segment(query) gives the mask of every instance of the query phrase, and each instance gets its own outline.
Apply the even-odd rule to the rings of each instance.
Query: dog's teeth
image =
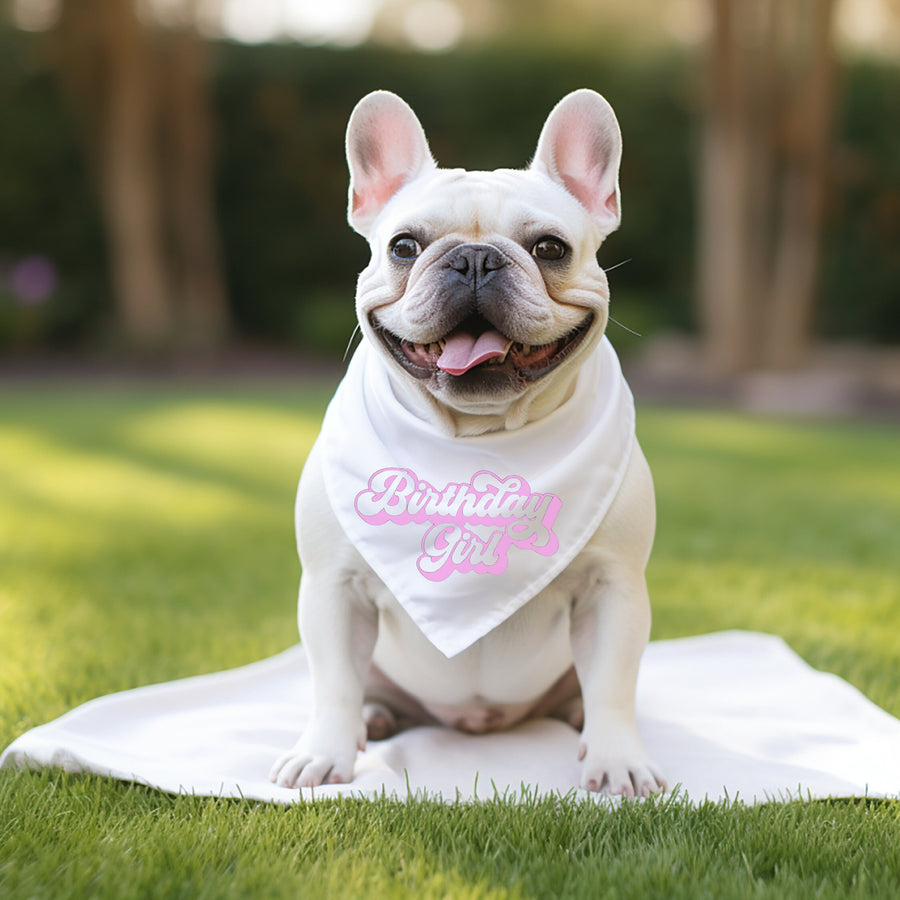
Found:
[[[522,344],[522,353],[527,356],[531,353],[531,345],[526,344]]]

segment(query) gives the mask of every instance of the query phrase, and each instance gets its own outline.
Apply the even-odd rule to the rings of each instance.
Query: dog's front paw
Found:
[[[365,748],[365,739],[357,734],[340,734],[326,728],[310,728],[304,733],[291,750],[279,757],[270,771],[268,779],[281,787],[293,788],[312,787],[327,783],[334,784],[352,781],[357,751]]]
[[[633,748],[631,753],[623,753],[620,749],[608,753],[592,752],[586,744],[582,743],[579,748],[579,757],[582,761],[581,788],[592,792],[629,797],[648,797],[652,794],[663,792],[667,789],[667,783],[659,768],[649,759],[639,745]]]

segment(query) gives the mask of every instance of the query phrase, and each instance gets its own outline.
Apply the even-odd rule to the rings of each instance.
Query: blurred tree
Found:
[[[175,27],[159,28],[142,22],[134,0],[63,0],[60,20],[54,34],[60,73],[79,111],[97,179],[109,246],[119,335],[136,348],[155,351],[174,347],[215,348],[226,339],[230,323],[220,262],[212,199],[211,129],[205,79],[205,47],[193,30],[193,0],[185,0],[182,21]]]
[[[725,373],[760,366],[790,367],[799,364],[807,348],[813,325],[826,187],[835,80],[833,28],[835,0],[710,0],[714,14],[707,77],[707,109],[700,181],[700,220],[698,272],[699,311],[709,359],[715,368]]]

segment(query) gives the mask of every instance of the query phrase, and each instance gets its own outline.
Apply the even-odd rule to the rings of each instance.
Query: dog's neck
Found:
[[[396,372],[391,371],[391,379],[408,407],[416,414],[450,437],[466,437],[500,431],[512,431],[545,417],[567,401],[574,391],[579,369],[574,368],[564,377],[558,377],[540,382],[510,403],[498,404],[497,409],[486,405],[480,410],[458,410],[440,402],[424,387]]]

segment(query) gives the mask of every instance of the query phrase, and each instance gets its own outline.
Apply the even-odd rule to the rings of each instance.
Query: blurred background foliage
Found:
[[[444,165],[471,168],[520,167],[530,161],[543,120],[556,101],[575,85],[600,85],[619,111],[629,146],[621,178],[630,228],[623,229],[601,249],[603,266],[622,264],[612,276],[624,323],[639,331],[647,314],[666,324],[688,324],[692,220],[688,73],[683,61],[672,59],[617,65],[591,54],[521,52],[511,48],[467,51],[431,57],[376,49],[353,52],[314,50],[220,48],[217,99],[223,133],[219,198],[227,264],[235,309],[242,327],[263,335],[284,334],[300,342],[313,338],[342,351],[353,322],[352,298],[354,277],[369,256],[365,242],[347,228],[343,202],[348,185],[342,150],[346,118],[357,98],[379,86],[400,93],[419,114],[436,158]]]
[[[348,114],[361,95],[376,88],[395,90],[418,111],[439,163],[472,168],[524,165],[530,159],[543,119],[561,95],[582,85],[599,89],[617,109],[626,143],[622,172],[623,226],[601,249],[600,264],[612,270],[613,315],[627,327],[645,335],[670,330],[697,331],[698,175],[702,164],[704,81],[710,77],[696,48],[662,42],[638,47],[591,26],[538,40],[544,6],[524,4],[523,27],[513,39],[464,42],[449,53],[422,53],[386,40],[342,49],[281,41],[250,46],[218,37],[204,39],[211,126],[212,196],[225,289],[229,338],[341,354],[352,332],[354,278],[367,259],[366,243],[346,225],[343,136]],[[103,125],[82,115],[60,71],[59,40],[15,27],[9,21],[0,31],[0,354],[59,348],[110,349],[122,344],[108,228],[88,131]],[[890,58],[843,57],[837,85],[824,207],[821,267],[813,329],[818,336],[897,342],[900,338],[900,69]],[[618,344],[628,346],[629,332],[617,330]],[[91,0],[111,7],[125,0]]]

